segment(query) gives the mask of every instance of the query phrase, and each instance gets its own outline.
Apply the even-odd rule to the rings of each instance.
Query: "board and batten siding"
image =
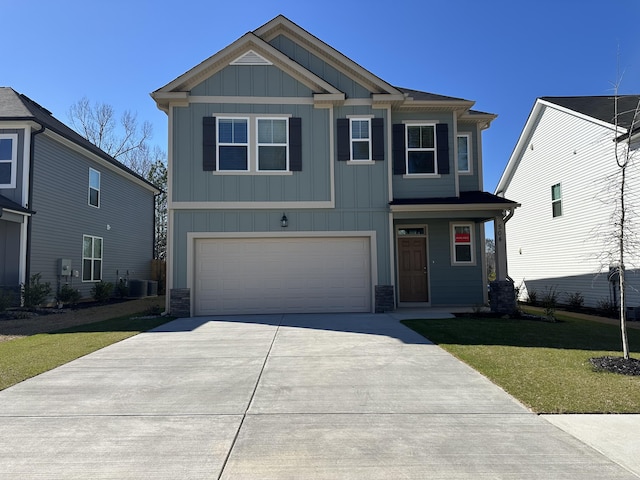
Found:
[[[528,140],[519,165],[505,193],[505,197],[517,199],[521,206],[506,226],[509,274],[518,286],[522,284],[541,295],[546,289],[556,288],[560,302],[566,302],[568,294],[579,292],[584,296],[586,306],[595,307],[601,301],[610,299],[607,277],[609,262],[606,258],[606,236],[612,230],[611,217],[614,206],[614,195],[609,186],[609,178],[617,173],[613,147],[613,132],[607,128],[550,107],[545,107],[534,133]],[[632,288],[628,289],[629,305],[640,305],[640,275],[633,273],[627,277]],[[562,195],[562,216],[552,217],[551,186],[560,183]],[[640,187],[640,173],[636,165],[629,171],[631,180],[628,191],[637,191]],[[640,267],[637,257],[628,261],[628,268]]]
[[[329,139],[329,113],[327,109],[314,109],[312,105],[220,104],[192,104],[187,108],[175,108],[174,117],[173,145],[174,150],[172,172],[173,201],[188,202],[283,201],[327,201],[331,199]],[[202,118],[209,116],[221,116],[226,115],[288,115],[301,118],[302,138],[302,171],[291,174],[276,175],[248,173],[234,174],[202,171]]]
[[[316,75],[332,85],[345,94],[347,98],[364,98],[369,99],[372,92],[356,81],[338,70],[286,36],[282,35],[278,35],[268,43]]]
[[[281,210],[247,210],[197,211],[183,210],[174,212],[173,233],[173,261],[174,269],[173,274],[174,288],[187,288],[187,232],[238,232],[259,237],[259,232],[311,232],[330,232],[357,231],[376,231],[378,284],[391,284],[391,274],[389,260],[389,235],[388,212],[384,211],[340,210],[286,210],[289,225],[285,230],[280,226]]]
[[[113,171],[83,156],[43,134],[36,137],[32,208],[37,212],[32,218],[31,274],[41,273],[43,282],[50,282],[55,296],[58,279],[58,258],[72,259],[72,269],[79,271],[80,277],[71,279],[73,288],[79,289],[83,296],[89,296],[93,283],[82,281],[82,257],[83,235],[103,237],[103,256],[102,279],[114,283],[128,271],[130,279],[149,279],[153,248],[154,201],[152,192],[146,188],[122,177]],[[88,179],[90,166],[101,173],[100,194],[100,209],[88,205]]]
[[[479,135],[483,134],[477,124],[471,124],[459,123],[457,134],[470,134],[470,142],[471,158],[469,159],[471,166],[471,174],[460,173],[458,177],[460,191],[482,191],[483,187],[481,175],[480,160],[480,148]],[[457,157],[455,160],[457,171]]]

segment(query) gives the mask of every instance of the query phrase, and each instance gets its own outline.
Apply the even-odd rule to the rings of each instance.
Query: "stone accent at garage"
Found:
[[[515,291],[513,282],[508,280],[496,281],[490,282],[490,301],[491,311],[495,313],[504,315],[507,314],[513,314],[517,309]]]
[[[395,309],[394,294],[394,287],[391,285],[375,285],[375,313],[383,313],[387,311],[392,311]]]
[[[170,313],[175,316],[182,317],[190,317],[191,314],[190,309],[190,288],[181,288],[179,289],[171,289],[170,294]]]

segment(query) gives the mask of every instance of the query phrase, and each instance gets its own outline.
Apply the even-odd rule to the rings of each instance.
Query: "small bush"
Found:
[[[610,301],[606,299],[602,299],[597,302],[596,307],[603,314],[610,317],[616,317],[618,313],[618,309],[616,305]]]
[[[21,284],[24,306],[28,308],[33,308],[42,304],[51,292],[50,282],[41,283],[41,274],[38,273],[31,276],[28,284]]]
[[[582,308],[584,304],[584,299],[583,295],[579,292],[574,292],[576,293],[567,293],[567,304],[571,309],[575,309],[578,310]]]
[[[528,299],[528,303],[534,306],[537,305],[537,292],[536,290],[532,288],[528,288],[527,291]]]
[[[66,284],[61,287],[59,292],[57,296],[57,300],[63,304],[75,305],[81,300],[81,295],[78,289],[74,289],[69,285]]]
[[[110,298],[113,291],[113,283],[101,281],[94,284],[91,291],[92,297],[98,302],[102,303],[107,302]]]
[[[545,311],[545,315],[547,319],[551,321],[555,321],[555,312],[557,307],[558,301],[558,296],[555,286],[550,288],[545,288],[541,301],[543,307]]]
[[[3,312],[13,304],[14,298],[13,292],[12,292],[8,290],[4,290],[0,289],[0,312]]]
[[[122,279],[120,279],[117,284],[115,288],[115,293],[118,298],[126,298],[128,295],[128,290],[129,292],[128,286],[126,280]]]

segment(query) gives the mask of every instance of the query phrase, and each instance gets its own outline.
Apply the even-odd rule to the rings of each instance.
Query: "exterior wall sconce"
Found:
[[[285,213],[284,215],[284,212],[280,220],[281,226],[281,227],[285,228],[288,227],[288,219]]]

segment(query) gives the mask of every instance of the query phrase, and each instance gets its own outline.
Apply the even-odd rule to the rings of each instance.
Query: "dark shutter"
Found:
[[[438,174],[450,174],[449,150],[448,124],[437,124],[436,127],[437,154],[438,170]]]
[[[393,164],[393,174],[406,174],[406,160],[405,137],[405,124],[393,124],[392,129],[392,142]]]
[[[302,171],[302,143],[301,138],[302,134],[301,129],[301,117],[293,117],[289,119],[289,171]]]
[[[338,154],[337,161],[349,161],[351,157],[350,154],[350,145],[349,124],[349,120],[345,118],[340,118],[342,119],[337,119],[337,140]]]
[[[384,160],[384,123],[382,118],[373,118],[371,121],[372,143],[372,160],[377,161]]]
[[[216,171],[216,121],[215,117],[203,117],[203,171]]]

